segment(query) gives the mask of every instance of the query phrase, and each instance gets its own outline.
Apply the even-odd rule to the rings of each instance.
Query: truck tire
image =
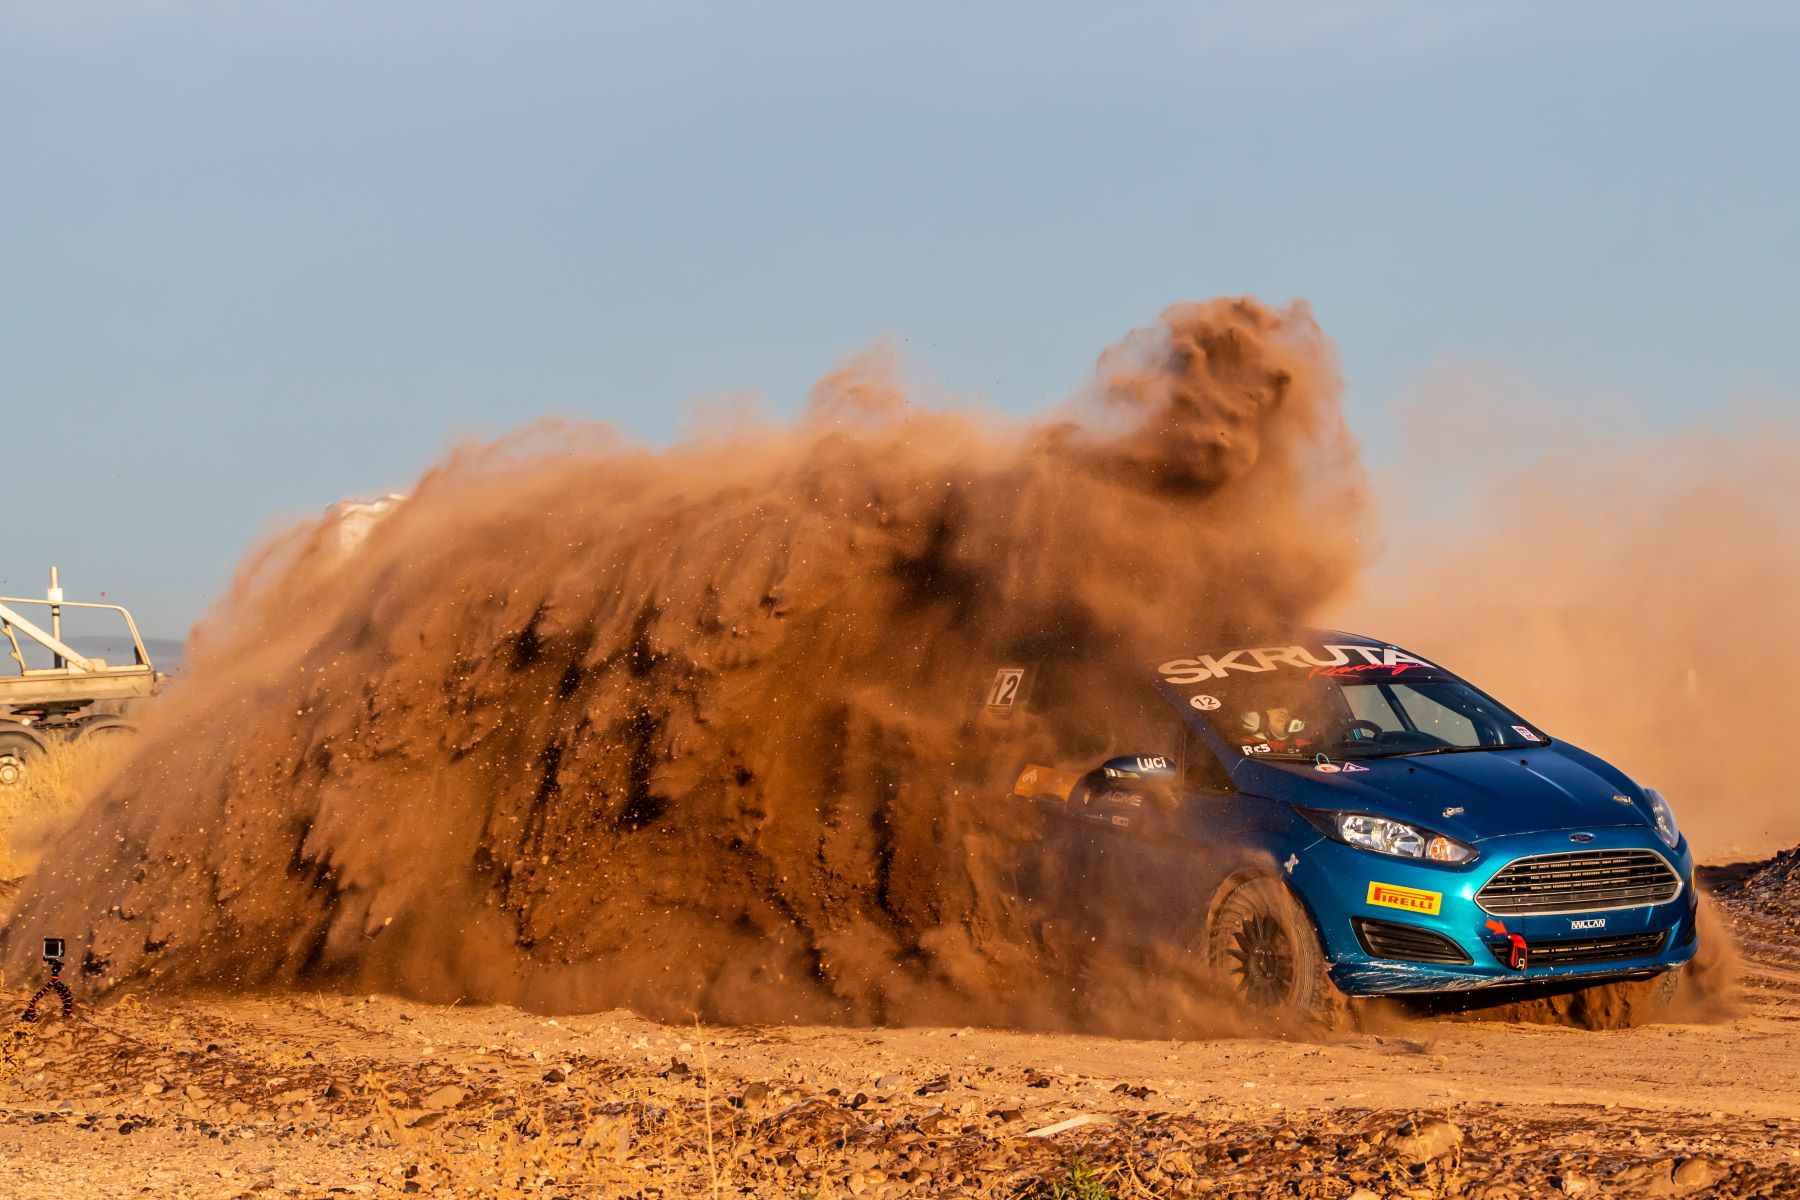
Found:
[[[0,727],[0,797],[20,796],[28,791],[34,767],[45,751],[45,745],[37,735],[21,726],[9,728]]]
[[[74,735],[77,742],[84,745],[114,745],[116,740],[136,733],[137,727],[129,721],[115,716],[100,716],[86,719],[79,724]]]
[[[1347,998],[1330,981],[1321,942],[1304,910],[1281,881],[1265,874],[1248,874],[1226,881],[1211,903],[1205,934],[1205,955],[1209,969],[1238,1003],[1256,1012],[1278,1018],[1313,1020],[1335,1028],[1348,1017]]]

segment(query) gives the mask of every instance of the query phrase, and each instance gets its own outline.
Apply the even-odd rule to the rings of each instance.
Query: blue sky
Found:
[[[0,0],[0,396],[5,396],[1,590],[38,593],[51,560],[84,598],[102,589],[132,605],[148,632],[178,636],[222,586],[245,545],[272,524],[343,497],[402,487],[459,435],[498,432],[549,411],[605,418],[652,442],[673,437],[693,396],[750,391],[776,412],[793,410],[816,375],[874,338],[892,336],[927,389],[1023,412],[1057,401],[1082,382],[1102,346],[1176,300],[1232,292],[1309,300],[1341,350],[1351,418],[1378,462],[1395,433],[1387,406],[1453,364],[1481,364],[1567,391],[1621,394],[1653,421],[1692,422],[1744,391],[1800,398],[1793,274],[1800,263],[1800,20],[1789,5],[1582,3],[931,4],[11,3]]]

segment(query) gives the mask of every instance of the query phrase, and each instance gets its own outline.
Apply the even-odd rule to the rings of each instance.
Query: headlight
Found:
[[[1669,848],[1674,849],[1678,845],[1681,835],[1672,807],[1660,793],[1653,789],[1646,789],[1645,794],[1650,803],[1657,833]]]
[[[1455,839],[1394,820],[1361,813],[1306,811],[1302,814],[1326,835],[1346,844],[1386,855],[1455,864],[1471,861],[1478,855],[1473,848]]]

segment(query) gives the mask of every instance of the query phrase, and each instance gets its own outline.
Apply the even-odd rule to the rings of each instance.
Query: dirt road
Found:
[[[1800,1194],[1800,975],[1780,931],[1738,917],[1738,933],[1749,953],[1737,1014],[1716,1024],[1670,1024],[1607,1032],[1465,1020],[1423,1020],[1319,1043],[1265,1039],[1158,1042],[961,1029],[685,1028],[656,1025],[622,1013],[548,1019],[508,1009],[432,1008],[385,998],[317,996],[121,1004],[41,1027],[16,1077],[0,1084],[0,1194],[9,1197],[440,1195],[629,1196],[1413,1196],[1660,1195],[1775,1196]]]

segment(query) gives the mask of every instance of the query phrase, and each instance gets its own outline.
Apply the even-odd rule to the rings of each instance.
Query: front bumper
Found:
[[[1382,856],[1323,838],[1293,855],[1288,878],[1319,930],[1333,983],[1350,995],[1465,991],[1478,988],[1607,979],[1658,974],[1690,960],[1697,948],[1692,862],[1685,840],[1672,852],[1648,828],[1595,829],[1592,843],[1572,844],[1569,831],[1551,831],[1486,839],[1478,845],[1482,857],[1462,868]],[[1629,907],[1527,915],[1497,915],[1482,908],[1476,894],[1500,871],[1518,859],[1583,850],[1610,851],[1647,849],[1661,856],[1680,879],[1680,891],[1666,902]],[[1369,935],[1358,936],[1358,920],[1396,926],[1422,944],[1446,938],[1467,962],[1423,962],[1371,953]],[[1527,946],[1527,966],[1521,970],[1509,965],[1513,934]],[[1406,936],[1374,940],[1386,953],[1405,953]]]

